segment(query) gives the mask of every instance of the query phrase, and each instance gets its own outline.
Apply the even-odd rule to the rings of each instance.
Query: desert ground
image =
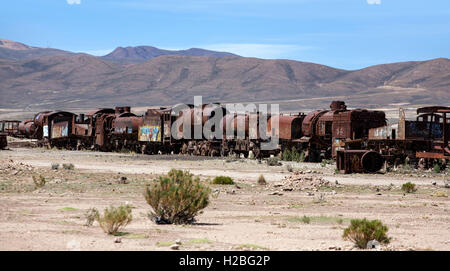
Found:
[[[450,207],[448,183],[450,177],[448,172],[439,173],[404,169],[376,174],[359,174],[345,175],[336,173],[334,164],[284,162],[279,166],[269,166],[264,160],[211,158],[173,155],[143,155],[131,153],[109,153],[86,151],[49,150],[42,148],[12,148],[0,152],[0,250],[170,250],[175,242],[181,243],[178,250],[357,250],[351,242],[342,238],[343,231],[353,218],[379,219],[389,227],[390,244],[381,246],[381,250],[450,250]],[[146,185],[173,168],[187,170],[200,177],[203,183],[211,187],[213,191],[209,204],[197,218],[195,224],[183,225],[158,225],[147,216],[151,208],[144,199],[143,193]],[[95,223],[91,226],[86,226],[85,212],[92,207],[102,210],[111,205],[117,206],[126,203],[132,205],[133,221],[117,236],[108,235]],[[212,185],[209,180],[220,174],[234,178],[236,185]],[[409,181],[417,185],[417,192],[404,194],[400,185]],[[40,175],[46,179],[45,186],[36,188],[32,177]],[[256,180],[262,173],[268,184],[260,185]],[[73,164],[75,169],[64,169],[61,164]],[[60,164],[58,170],[52,169],[52,164]]]

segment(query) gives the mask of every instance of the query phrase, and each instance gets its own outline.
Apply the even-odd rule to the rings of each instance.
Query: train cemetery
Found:
[[[399,119],[388,122],[384,111],[348,108],[343,101],[333,101],[328,110],[317,110],[309,113],[273,114],[232,114],[221,104],[215,104],[212,109],[202,104],[199,116],[194,107],[149,109],[142,115],[133,114],[130,107],[103,108],[80,114],[64,111],[43,111],[24,121],[0,120],[0,205],[3,212],[0,221],[0,250],[365,250],[450,250],[450,219],[449,212],[450,164],[448,107],[435,106],[418,108],[413,119],[405,117],[403,110],[399,109]],[[211,130],[220,134],[214,138],[205,133],[193,138],[197,128],[205,129],[213,119],[219,120]],[[269,150],[262,146],[275,142]]]

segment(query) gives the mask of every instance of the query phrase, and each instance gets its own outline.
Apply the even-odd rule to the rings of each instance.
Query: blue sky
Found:
[[[290,59],[318,63],[345,69],[357,69],[376,64],[413,60],[423,60],[441,57],[450,57],[450,0],[433,0],[429,1],[409,0],[134,0],[128,1],[110,0],[16,0],[2,2],[2,15],[0,19],[0,38],[8,39],[34,46],[49,47],[79,52],[86,52],[98,55],[106,54],[118,46],[150,45],[168,49],[185,49],[193,47],[232,52],[249,57]]]

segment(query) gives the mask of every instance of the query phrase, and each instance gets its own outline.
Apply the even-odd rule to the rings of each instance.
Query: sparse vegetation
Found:
[[[62,164],[63,169],[68,170],[74,170],[75,166],[71,163],[64,163],[66,164]]]
[[[299,153],[295,147],[291,147],[293,148],[291,150],[287,149],[283,152],[281,157],[283,161],[291,161],[300,162],[304,162],[305,158],[305,154],[303,151]]]
[[[148,204],[153,208],[153,212],[150,212],[150,217],[154,219],[156,223],[165,224],[185,224],[194,222],[195,216],[209,204],[209,197],[211,190],[207,187],[201,184],[198,177],[194,177],[187,171],[171,170],[168,175],[161,177],[152,184],[148,185],[145,192],[145,198]]]
[[[234,182],[232,178],[227,176],[218,176],[214,178],[212,182],[213,184],[226,185],[230,185],[234,184]]]
[[[306,224],[309,224],[311,222],[311,218],[304,215],[301,219],[302,222]]]
[[[416,185],[410,182],[406,182],[408,183],[404,183],[401,188],[405,193],[412,193],[416,191],[417,191]]]
[[[448,197],[447,193],[443,191],[437,191],[432,195],[435,197]]]
[[[241,244],[237,246],[236,249],[247,250],[265,250],[268,248],[265,248],[265,247],[253,244]]]
[[[105,208],[103,215],[97,215],[96,219],[102,229],[107,233],[113,235],[117,233],[121,230],[132,221],[132,209],[130,205],[122,205],[118,207],[110,206],[109,208]]]
[[[288,164],[287,166],[286,164],[286,168],[288,172],[293,172],[293,167],[292,166]]]
[[[279,166],[282,164],[279,162],[279,158],[275,157],[271,157],[266,160],[268,161],[266,161],[268,166]]]
[[[440,173],[441,172],[441,168],[439,164],[434,164],[433,169],[434,172],[436,173]]]
[[[372,240],[377,240],[378,242],[386,244],[390,242],[390,239],[387,235],[388,227],[382,224],[381,220],[368,220],[365,218],[363,219],[352,219],[350,222],[350,226],[344,230],[343,239],[352,241],[358,248],[366,248],[368,242]]]
[[[261,174],[258,178],[257,180],[257,184],[260,185],[266,185],[267,183],[265,179],[264,175]]]
[[[99,216],[100,215],[98,210],[95,208],[90,208],[85,212],[85,216],[86,220],[85,226],[92,226],[94,222]]]
[[[35,175],[32,177],[36,188],[41,188],[45,186],[46,182],[46,178],[42,175],[36,176]]]

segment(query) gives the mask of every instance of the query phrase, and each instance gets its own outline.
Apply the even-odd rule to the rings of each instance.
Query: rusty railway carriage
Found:
[[[349,110],[343,101],[333,101],[329,110],[317,110],[306,115],[302,113],[263,116],[258,113],[243,114],[229,113],[221,104],[203,105],[199,111],[191,104],[179,111],[177,107],[170,108],[148,109],[142,117],[133,114],[130,107],[102,108],[94,110],[86,114],[76,114],[64,111],[40,112],[32,119],[21,122],[15,121],[0,121],[0,131],[11,135],[39,139],[40,145],[73,149],[95,149],[106,151],[128,149],[147,154],[164,153],[178,153],[196,155],[223,156],[235,153],[249,155],[252,151],[257,158],[279,153],[292,148],[305,152],[306,160],[313,162],[326,158],[336,158],[338,167],[343,173],[358,172],[373,172],[378,170],[383,162],[392,163],[402,163],[407,157],[416,163],[420,158],[426,163],[430,163],[437,159],[450,159],[450,150],[448,142],[450,133],[448,116],[450,107],[434,107],[418,108],[416,121],[405,120],[403,112],[398,123],[387,125],[384,112],[361,109]],[[261,144],[268,142],[277,137],[279,143],[272,151],[261,151]],[[213,138],[202,132],[207,128],[213,132]],[[279,128],[272,127],[272,120],[278,119]],[[202,131],[201,137],[196,138],[195,130]],[[218,120],[220,127],[208,126]]]
[[[7,134],[5,133],[0,133],[0,150],[6,149],[8,144],[7,143]]]
[[[417,116],[415,120],[406,120],[404,112],[401,108],[399,111],[399,121],[392,124],[370,129],[368,138],[364,139],[352,140],[346,141],[344,149],[340,155],[343,157],[347,155],[345,152],[353,152],[353,150],[359,150],[374,151],[380,154],[383,161],[390,165],[397,165],[405,163],[406,160],[415,165],[419,165],[425,167],[429,167],[438,162],[437,160],[450,160],[450,152],[448,139],[450,134],[450,122],[447,118],[446,114],[450,112],[450,107],[443,107],[435,106],[433,107],[425,107],[417,109]],[[360,171],[351,171],[347,172],[350,166],[343,163],[338,163],[338,169],[347,173]]]
[[[22,122],[18,120],[3,120],[1,121],[0,122],[0,131],[1,133],[5,133],[10,136],[14,136],[17,137],[20,135],[19,132],[19,124]]]
[[[333,101],[330,106],[330,110],[320,110],[312,112],[305,117],[302,124],[303,141],[307,143],[306,151],[308,151],[307,155],[308,161],[319,161],[324,158],[335,158],[338,150],[344,149],[346,141],[368,138],[369,129],[386,125],[385,113],[381,111],[372,111],[361,109],[348,110],[344,102],[340,101]]]
[[[65,111],[53,111],[48,113],[42,114],[43,144],[50,147],[65,148],[74,148],[76,145],[76,141],[73,135],[72,131],[73,121],[76,116],[74,113]]]

